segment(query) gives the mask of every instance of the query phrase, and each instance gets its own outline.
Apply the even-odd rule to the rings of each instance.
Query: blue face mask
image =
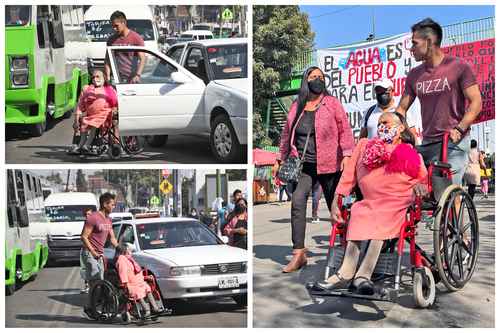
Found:
[[[397,134],[397,126],[389,127],[388,127],[383,124],[379,124],[377,128],[378,137],[383,141],[386,143],[390,144],[393,142],[394,138]]]

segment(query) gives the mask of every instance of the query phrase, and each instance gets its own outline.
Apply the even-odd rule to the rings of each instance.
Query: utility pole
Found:
[[[65,192],[68,192],[69,190],[69,185],[70,173],[71,169],[68,169],[67,176],[66,187]]]

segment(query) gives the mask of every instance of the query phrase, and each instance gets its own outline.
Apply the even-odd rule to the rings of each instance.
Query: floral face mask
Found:
[[[389,127],[383,124],[379,124],[377,128],[378,137],[386,143],[390,144],[393,142],[394,138],[397,134],[397,126]]]

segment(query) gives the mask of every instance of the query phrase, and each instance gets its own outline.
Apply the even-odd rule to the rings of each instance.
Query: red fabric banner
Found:
[[[482,97],[482,110],[475,122],[476,123],[487,121],[495,118],[495,38],[468,43],[461,44],[445,47],[442,50],[447,54],[465,59],[471,66],[473,71],[476,76],[479,87]]]

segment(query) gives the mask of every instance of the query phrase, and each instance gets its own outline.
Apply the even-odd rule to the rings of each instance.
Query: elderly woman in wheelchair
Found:
[[[360,140],[348,164],[344,170],[335,194],[331,210],[332,223],[340,223],[344,221],[337,203],[340,196],[349,196],[357,183],[363,194],[363,199],[354,203],[351,208],[349,225],[347,231],[347,246],[342,264],[338,271],[326,280],[316,282],[315,287],[321,290],[330,291],[348,288],[356,293],[364,295],[374,295],[374,285],[371,278],[373,272],[383,245],[384,241],[398,237],[408,208],[414,200],[415,196],[421,196],[426,193],[427,171],[422,158],[414,148],[414,137],[410,132],[403,116],[397,113],[389,112],[384,114],[379,118],[378,129],[378,137],[370,140],[364,139]],[[361,241],[370,241],[367,251],[357,271],[361,250]]]

